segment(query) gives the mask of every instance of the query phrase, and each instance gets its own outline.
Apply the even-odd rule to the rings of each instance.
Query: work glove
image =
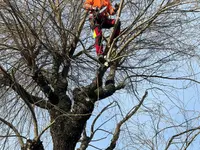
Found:
[[[114,6],[114,8],[115,14],[117,12],[119,8],[119,4],[116,3]]]

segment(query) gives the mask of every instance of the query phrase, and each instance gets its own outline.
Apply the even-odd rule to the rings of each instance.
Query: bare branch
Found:
[[[148,93],[146,90],[145,93],[142,98],[138,105],[134,107],[134,109],[125,116],[117,125],[115,129],[115,131],[113,137],[109,146],[109,147],[106,148],[106,150],[113,150],[115,148],[116,144],[117,140],[118,141],[121,128],[122,125],[134,115],[141,106],[143,103],[148,94]]]
[[[41,98],[31,95],[18,83],[17,83],[16,79],[14,82],[12,78],[6,71],[2,66],[0,66],[0,70],[2,75],[3,75],[3,78],[0,79],[8,82],[4,83],[5,85],[10,87],[11,88],[17,93],[18,93],[25,102],[27,101],[31,104],[33,104],[37,106],[45,109],[46,108],[50,108],[51,106],[50,104],[46,102]]]
[[[166,146],[165,150],[169,150],[167,149],[171,146],[174,139],[175,138],[187,133],[190,132],[197,130],[200,130],[200,127],[196,127],[196,128],[189,129],[177,134],[172,136]]]
[[[19,132],[15,127],[15,126],[8,122],[2,118],[0,116],[0,121],[2,122],[8,126],[15,132],[16,136],[17,138],[18,136],[19,145],[20,143],[21,147],[22,149],[24,147],[24,143],[22,137],[24,136],[21,136]]]

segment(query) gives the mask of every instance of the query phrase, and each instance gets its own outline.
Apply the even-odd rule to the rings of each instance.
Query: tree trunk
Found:
[[[62,113],[60,111],[53,109],[50,112],[51,120],[54,121],[55,119],[55,122],[51,127],[50,129],[52,137],[53,143],[53,150],[74,150],[77,143],[80,138],[86,123],[89,118],[90,117],[94,107],[94,104],[92,103],[91,102],[89,106],[88,103],[84,104],[80,103],[75,103],[74,106],[74,112]],[[62,106],[62,110],[64,110],[63,108]]]
[[[55,123],[51,128],[51,133],[53,141],[53,146],[54,146],[53,150],[74,150],[77,143],[81,136],[81,134],[85,124],[85,122],[73,122],[70,118],[66,117],[63,117],[59,119]]]

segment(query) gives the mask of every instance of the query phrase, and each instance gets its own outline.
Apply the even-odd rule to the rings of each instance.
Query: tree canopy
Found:
[[[121,21],[121,31],[119,36],[112,41],[111,39],[115,31],[115,27],[109,30],[104,30],[103,44],[106,55],[109,60],[108,66],[100,64],[96,56],[87,11],[82,8],[84,1],[80,0],[67,1],[63,0],[0,0],[0,110],[0,145],[0,149],[45,150],[43,149],[65,150],[104,149],[108,150],[117,149],[141,149],[146,150],[151,149],[168,149],[172,148],[187,149],[195,142],[199,135],[199,111],[195,106],[199,105],[197,93],[193,100],[182,98],[180,92],[194,87],[198,94],[199,74],[199,16],[200,6],[198,0],[121,0],[117,15],[111,17],[116,18],[116,24]],[[104,144],[98,145],[98,141],[103,141]],[[189,102],[194,107],[188,106]]]

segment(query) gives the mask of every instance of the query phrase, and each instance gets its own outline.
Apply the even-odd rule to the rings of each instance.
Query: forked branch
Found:
[[[0,116],[0,121],[2,122],[12,129],[16,135],[18,139],[19,143],[21,147],[22,150],[24,146],[23,138],[22,140],[23,135],[22,137],[19,132],[15,127],[15,126],[10,123],[2,118]]]
[[[121,126],[128,120],[136,113],[143,103],[148,94],[148,93],[146,90],[145,93],[142,98],[138,105],[133,107],[132,111],[129,112],[117,125],[115,129],[115,130],[112,140],[111,138],[111,142],[109,146],[109,147],[106,148],[106,150],[113,150],[116,146],[117,140],[118,142],[120,132],[121,130]]]

